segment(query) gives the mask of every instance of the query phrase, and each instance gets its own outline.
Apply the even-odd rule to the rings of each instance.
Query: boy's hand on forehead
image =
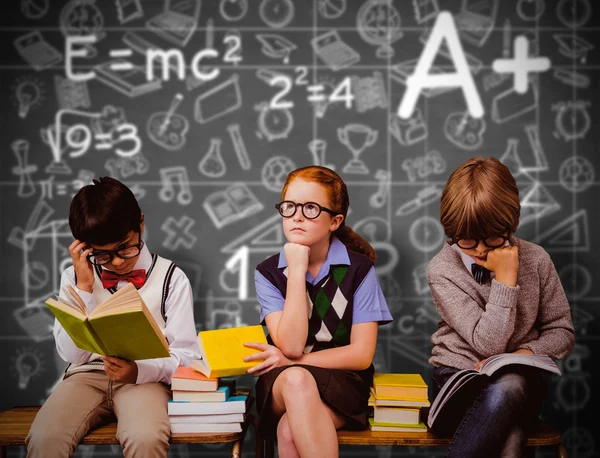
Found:
[[[477,264],[486,268],[491,271],[495,272],[497,281],[505,284],[509,286],[515,286],[516,284],[519,265],[518,252],[518,246],[506,246],[498,248],[489,251],[485,260],[473,258]]]
[[[94,276],[93,267],[87,258],[88,254],[92,253],[93,249],[87,247],[86,243],[82,242],[79,240],[75,240],[69,247],[69,251],[71,256],[77,282],[76,286],[79,289],[91,293],[93,292]]]
[[[287,262],[289,271],[299,272],[304,276],[308,269],[310,251],[310,247],[295,243],[286,243],[284,247],[284,252]]]

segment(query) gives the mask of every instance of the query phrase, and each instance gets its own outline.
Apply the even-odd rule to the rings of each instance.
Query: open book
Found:
[[[71,337],[78,348],[102,355],[114,356],[131,361],[166,357],[170,356],[168,343],[159,327],[133,284],[129,283],[98,305],[92,312],[88,314],[85,304],[74,288],[70,286],[63,290],[67,298],[60,297],[56,300],[52,298],[46,299],[46,304],[66,331]]]
[[[507,353],[503,353],[491,357],[485,360],[479,369],[467,369],[459,371],[450,377],[441,389],[431,406],[428,417],[427,424],[431,428],[440,413],[448,403],[452,397],[464,387],[481,375],[491,376],[495,372],[504,366],[516,364],[529,366],[560,375],[560,371],[555,362],[548,355],[538,355]]]

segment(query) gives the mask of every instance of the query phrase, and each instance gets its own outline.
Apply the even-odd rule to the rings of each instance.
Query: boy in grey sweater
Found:
[[[434,398],[449,377],[459,370],[477,367],[485,359],[495,354],[511,352],[548,355],[559,360],[574,346],[574,334],[569,305],[555,268],[549,256],[541,246],[513,237],[519,223],[520,209],[519,194],[515,179],[506,166],[494,158],[475,157],[458,167],[449,178],[441,197],[441,222],[450,240],[428,264],[427,276],[435,306],[441,317],[437,330],[432,337],[433,348],[430,363],[435,367],[432,386]],[[454,437],[447,456],[467,457],[486,456],[524,456],[527,433],[538,416],[546,390],[540,371],[526,367],[507,366],[455,401],[451,414],[438,418],[434,426],[434,433]]]

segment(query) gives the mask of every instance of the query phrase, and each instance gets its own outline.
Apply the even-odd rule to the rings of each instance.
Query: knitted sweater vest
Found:
[[[350,265],[331,265],[329,273],[315,285],[306,282],[308,326],[308,334],[305,346],[304,353],[348,345],[350,341],[353,311],[353,300],[354,294],[373,265],[372,261],[364,255],[348,250]],[[288,267],[278,269],[279,253],[267,259],[257,266],[257,270],[280,291],[284,299],[286,299]],[[273,344],[269,335],[268,342]]]

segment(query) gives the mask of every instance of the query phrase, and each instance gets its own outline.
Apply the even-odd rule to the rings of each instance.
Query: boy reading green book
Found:
[[[169,386],[173,374],[179,365],[189,366],[191,360],[199,358],[193,310],[193,297],[190,283],[185,274],[170,261],[150,252],[142,239],[144,231],[144,216],[132,191],[114,178],[103,177],[80,189],[71,202],[69,224],[75,240],[69,247],[72,265],[62,272],[60,290],[66,301],[49,299],[47,304],[55,314],[54,334],[58,355],[69,363],[63,380],[58,383],[34,419],[26,440],[29,458],[63,458],[72,456],[78,444],[90,429],[113,416],[117,417],[117,436],[123,448],[123,457],[166,458],[169,448],[170,431],[167,404],[171,397]]]

